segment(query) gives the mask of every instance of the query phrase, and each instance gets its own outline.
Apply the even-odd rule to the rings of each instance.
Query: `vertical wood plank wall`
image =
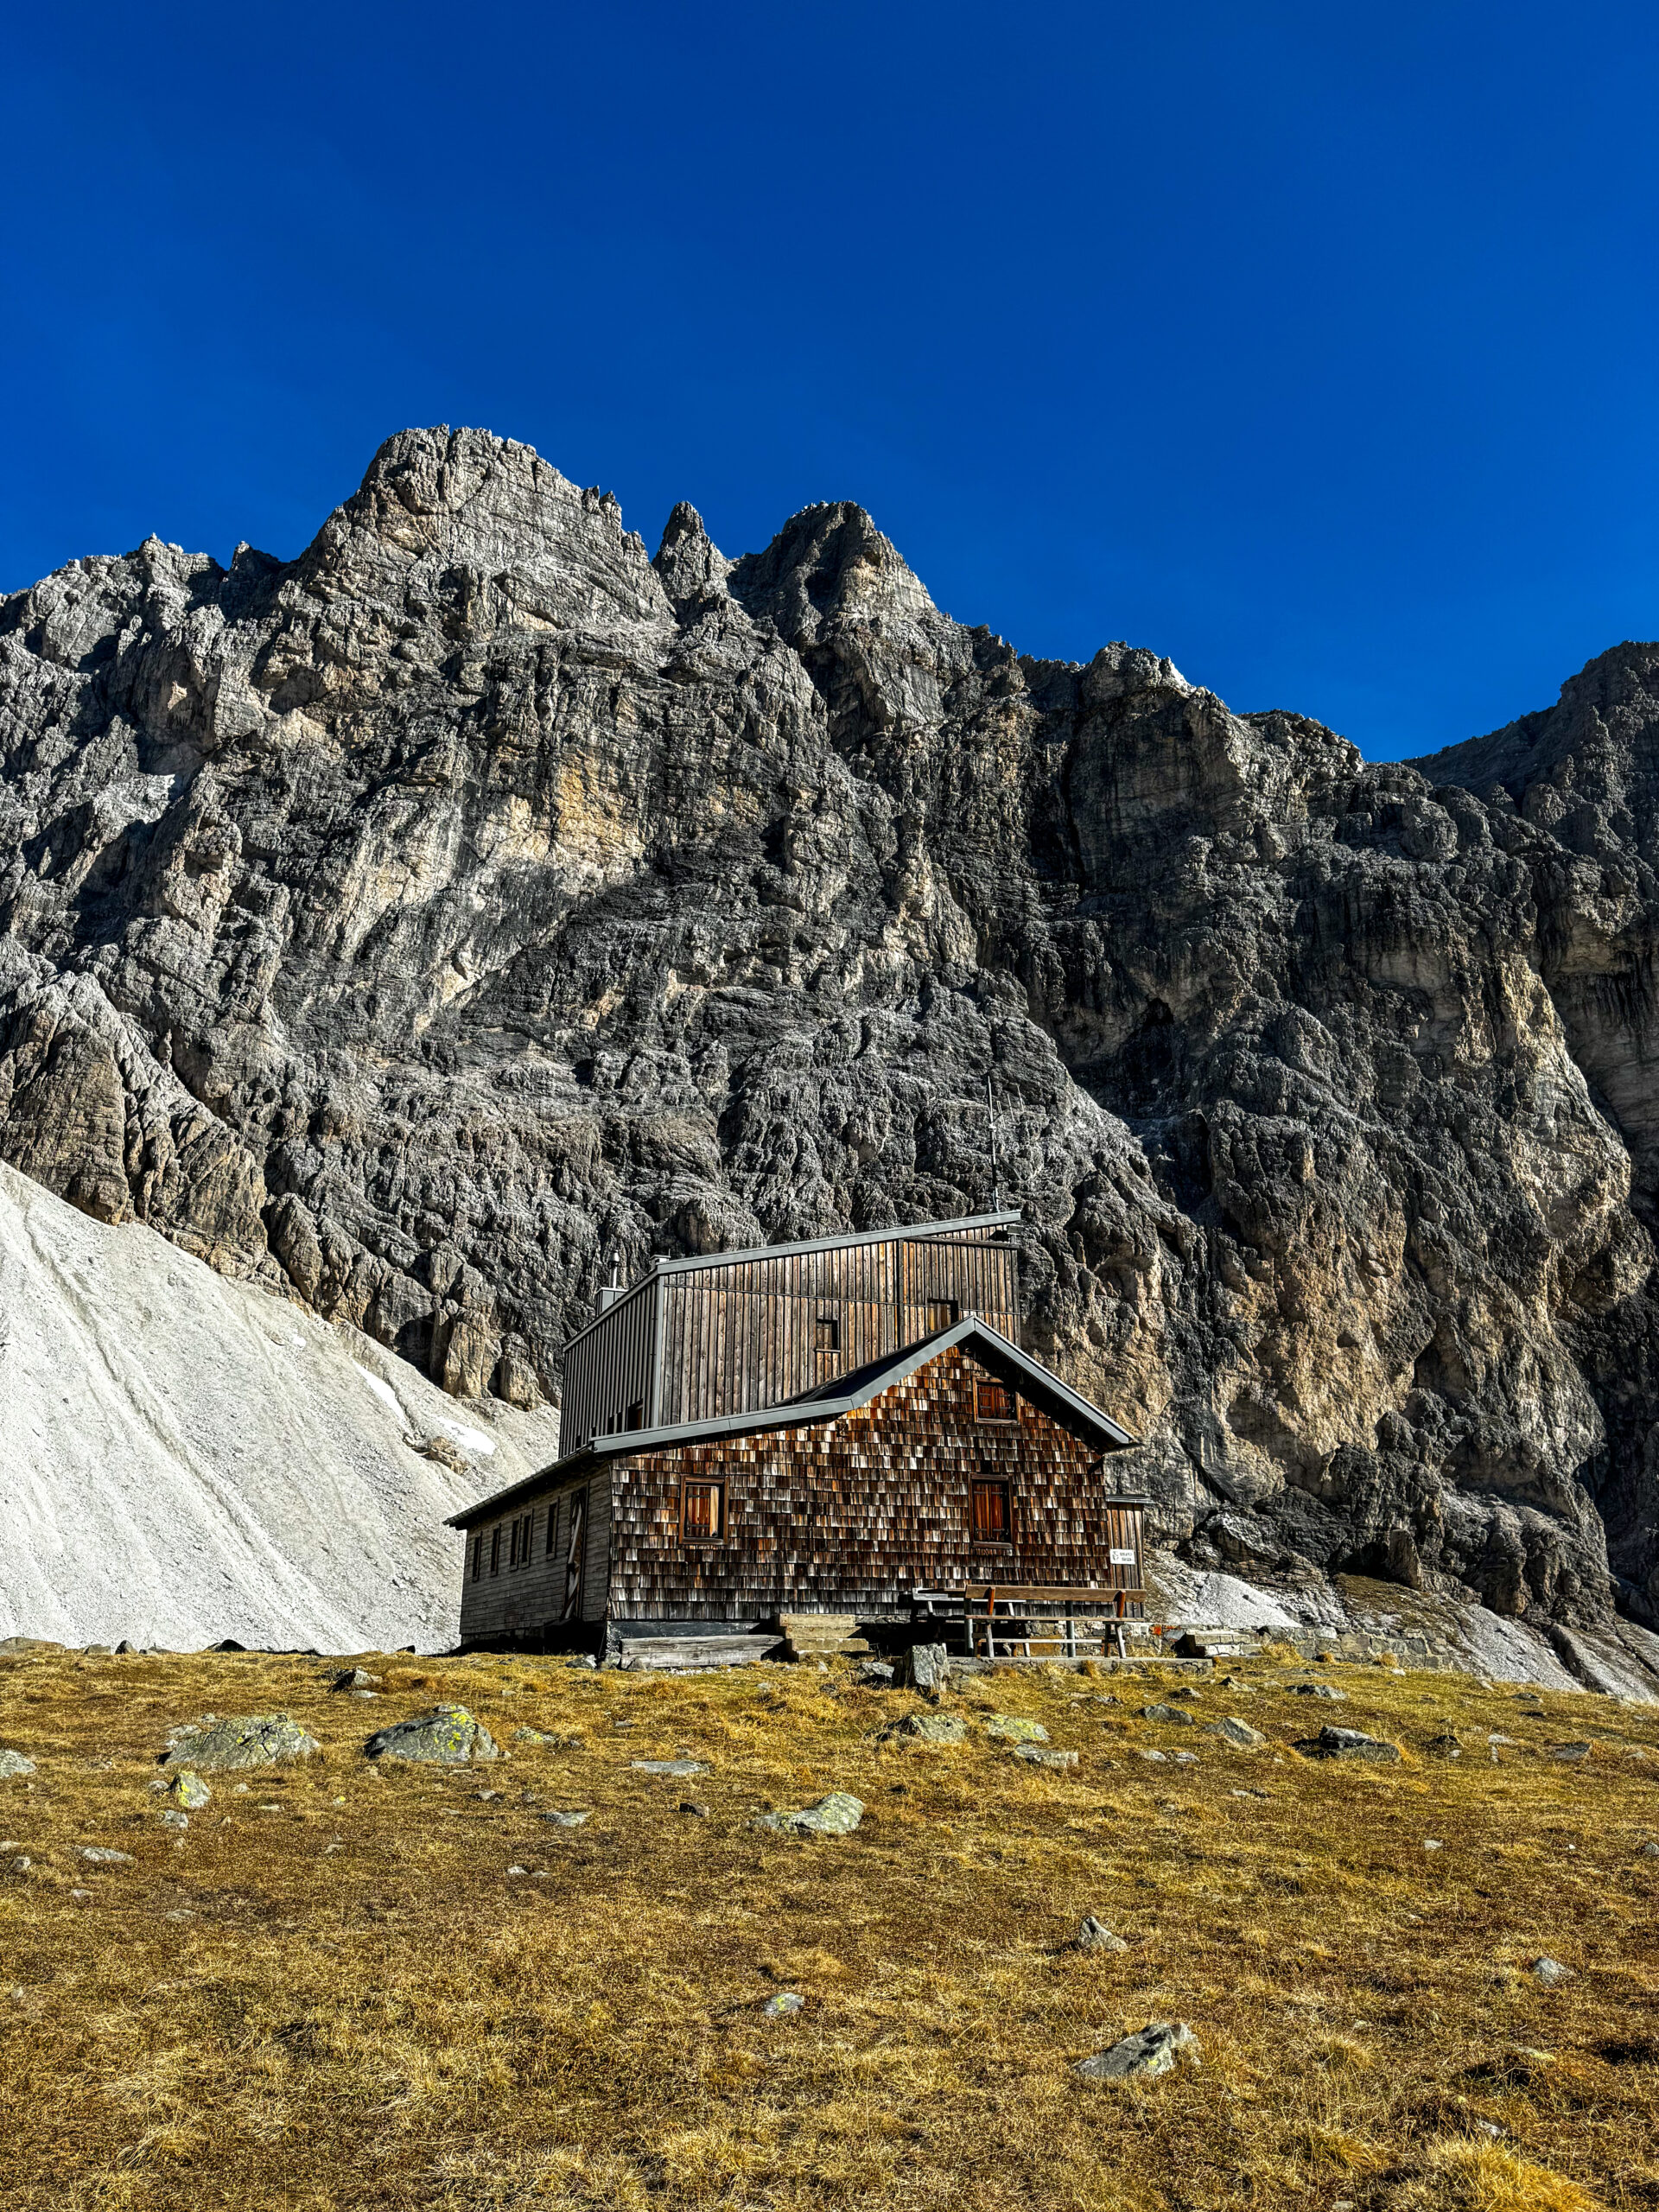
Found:
[[[607,1469],[601,1464],[580,1478],[467,1533],[460,1630],[463,1643],[536,1631],[560,1623],[566,1592],[566,1560],[573,1501],[579,1493],[587,1493],[588,1510],[585,1535],[582,1621],[590,1627],[606,1619],[611,1535],[611,1490]],[[517,1567],[510,1566],[506,1530],[513,1521],[528,1516],[532,1522],[529,1559]],[[498,1528],[502,1531],[499,1570],[493,1575],[489,1565],[493,1536]],[[478,1580],[473,1578],[474,1542],[482,1537],[483,1573]],[[553,1549],[547,1547],[550,1521],[553,1529]]]
[[[561,1416],[561,1450],[564,1455],[594,1436],[625,1427],[629,1406],[638,1403],[645,1408],[645,1421],[651,1420],[656,1344],[657,1281],[651,1276],[620,1296],[594,1325],[569,1344],[565,1351]]]
[[[929,1302],[949,1301],[960,1314],[975,1312],[1017,1342],[1017,1284],[1014,1247],[971,1232],[949,1239],[894,1241],[775,1255],[675,1273],[664,1277],[664,1338],[660,1421],[665,1425],[753,1410],[789,1400],[925,1336],[938,1325]],[[834,1354],[820,1354],[815,1338],[820,1317],[838,1324],[840,1342]]]

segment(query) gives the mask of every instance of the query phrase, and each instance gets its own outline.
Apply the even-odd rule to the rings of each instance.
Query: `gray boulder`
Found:
[[[336,1694],[359,1692],[372,1693],[381,1688],[381,1678],[358,1666],[334,1673],[330,1680],[330,1688]]]
[[[800,1810],[775,1812],[759,1817],[753,1824],[759,1829],[809,1836],[845,1835],[858,1827],[865,1809],[862,1802],[847,1792],[832,1791],[812,1805]]]
[[[1575,1978],[1574,1971],[1562,1963],[1547,1955],[1541,1955],[1533,1961],[1529,1970],[1535,1981],[1546,1987],[1556,1987]]]
[[[1166,1703],[1160,1702],[1146,1705],[1141,1708],[1141,1718],[1164,1724],[1173,1724],[1189,1726],[1197,1725],[1196,1716],[1192,1713]]]
[[[575,1828],[586,1823],[591,1816],[590,1811],[587,1809],[566,1810],[555,1809],[545,1812],[540,1816],[548,1823],[567,1828]]]
[[[200,1809],[210,1802],[212,1793],[207,1784],[192,1770],[186,1768],[175,1771],[168,1790],[178,1807],[187,1811]]]
[[[1346,1693],[1333,1684],[1317,1681],[1300,1681],[1287,1683],[1283,1687],[1288,1694],[1312,1697],[1328,1701],[1346,1701]]]
[[[940,1696],[949,1686],[950,1667],[946,1647],[942,1643],[914,1644],[900,1654],[893,1665],[893,1685],[896,1688],[910,1688],[928,1695]]]
[[[1580,1763],[1588,1759],[1593,1745],[1587,1740],[1573,1740],[1557,1744],[1550,1747],[1548,1756],[1558,1762],[1569,1763]]]
[[[168,1748],[159,1761],[164,1770],[235,1770],[308,1759],[320,1753],[322,1746],[287,1714],[257,1714],[234,1718],[205,1717],[202,1720],[175,1729],[168,1737]]]
[[[129,1865],[135,1863],[131,1854],[112,1847],[92,1846],[78,1847],[75,1855],[85,1863],[100,1866]]]
[[[1318,1759],[1342,1759],[1396,1764],[1402,1756],[1397,1745],[1357,1730],[1327,1726],[1321,1729],[1317,1738],[1298,1741],[1294,1748],[1305,1758]]]
[[[372,1735],[364,1747],[367,1757],[419,1763],[461,1764],[474,1760],[493,1760],[505,1755],[487,1730],[461,1705],[442,1704],[429,1712],[395,1724]]]
[[[1118,2083],[1136,2080],[1150,2080],[1169,2074],[1181,2063],[1196,2069],[1202,2064],[1202,2044],[1184,2021],[1154,2023],[1103,2052],[1077,2063],[1074,2069],[1083,2078],[1098,2083]]]
[[[1128,1944],[1095,1916],[1085,1916],[1080,1924],[1077,1941],[1079,1950],[1116,1954],[1127,1950]]]
[[[1255,1751],[1265,1747],[1269,1740],[1266,1735],[1235,1716],[1228,1716],[1212,1725],[1211,1731],[1234,1747],[1249,1751]]]
[[[0,1779],[30,1777],[37,1771],[35,1763],[21,1752],[11,1749],[0,1748]]]
[[[1079,1764],[1079,1755],[1076,1751],[1046,1748],[1035,1745],[1021,1744],[1014,1747],[1013,1756],[1025,1764],[1058,1770],[1076,1768]]]

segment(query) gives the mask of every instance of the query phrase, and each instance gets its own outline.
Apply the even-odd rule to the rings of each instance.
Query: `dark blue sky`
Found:
[[[292,556],[393,429],[416,422],[474,423],[530,442],[576,480],[609,486],[652,547],[672,502],[690,497],[728,553],[755,548],[809,500],[855,498],[870,509],[948,611],[1038,653],[1082,658],[1116,636],[1155,647],[1240,709],[1290,705],[1329,721],[1379,759],[1450,742],[1550,701],[1565,676],[1618,639],[1659,635],[1656,77],[1659,17],[1650,7],[1505,5],[908,5],[312,6],[252,10],[152,5],[17,11],[0,74],[0,169],[9,219],[1,277],[0,589],[17,587],[79,553],[127,550],[150,531],[226,558],[238,537]]]

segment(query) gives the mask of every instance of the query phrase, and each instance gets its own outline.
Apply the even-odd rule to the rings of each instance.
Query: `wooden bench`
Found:
[[[1074,1659],[1096,1648],[1104,1656],[1110,1648],[1120,1659],[1127,1657],[1127,1621],[1141,1618],[1147,1593],[1143,1586],[1109,1588],[984,1584],[960,1586],[947,1591],[915,1591],[912,1598],[912,1621],[942,1619],[959,1624],[967,1656],[994,1658],[1020,1650],[1028,1659],[1033,1656],[1033,1646],[1054,1647],[1055,1655]],[[1039,1624],[1052,1621],[1052,1633]]]

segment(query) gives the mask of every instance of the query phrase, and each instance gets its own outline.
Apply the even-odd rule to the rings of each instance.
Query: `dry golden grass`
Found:
[[[1659,2204],[1659,1713],[1586,1696],[1545,1696],[1533,1716],[1510,1690],[1385,1669],[1323,1670],[1350,1694],[1341,1707],[1285,1694],[1283,1668],[1242,1668],[1255,1694],[1200,1683],[1199,1719],[1236,1711],[1274,1739],[1255,1755],[1137,1713],[1156,1682],[1036,1669],[968,1685],[957,1709],[1027,1712],[1082,1758],[1075,1772],[1033,1770],[978,1734],[957,1751],[877,1743],[876,1731],[914,1700],[798,1669],[675,1679],[574,1671],[554,1660],[364,1661],[389,1684],[376,1704],[328,1694],[321,1662],[251,1656],[97,1659],[52,1653],[0,1662],[0,1739],[39,1760],[35,1784],[0,1783],[0,1835],[34,1867],[0,1878],[0,2190],[7,2212],[329,2211],[331,2208],[731,2208],[1082,2212],[1280,2204],[1368,2212],[1570,2212]],[[307,1767],[213,1777],[213,1802],[175,1840],[148,1786],[168,1726],[200,1715],[275,1709],[304,1720],[327,1753]],[[467,1702],[505,1742],[524,1722],[562,1739],[487,1767],[370,1770],[363,1738],[441,1695]],[[1116,2091],[1078,2080],[1071,2064],[1149,2021],[1179,2016],[1203,2038],[1204,2070]],[[839,1785],[869,1808],[854,1837],[817,1844],[755,1833],[753,1815]],[[1330,1719],[1392,1737],[1408,1754],[1394,1769],[1308,1764],[1288,1746]],[[635,1773],[631,1759],[688,1753],[711,1766],[690,1785]],[[1071,1942],[1088,1910],[1128,1939],[1122,1955],[1080,1954]],[[1469,1746],[1455,1765],[1426,1759],[1427,1740],[1455,1724]],[[85,1842],[130,1851],[135,1865],[91,1870],[72,1855]],[[1523,1971],[1541,1950],[1577,1970],[1554,1993]],[[807,1997],[798,2018],[766,2022],[759,2007],[780,1986]],[[1541,1747],[1591,1736],[1588,1763],[1557,1764]],[[549,1808],[592,1808],[587,1826],[561,1830],[538,1817]],[[1151,1747],[1198,1751],[1198,1766],[1143,1763]],[[1489,1763],[1489,1730],[1527,1745]]]

